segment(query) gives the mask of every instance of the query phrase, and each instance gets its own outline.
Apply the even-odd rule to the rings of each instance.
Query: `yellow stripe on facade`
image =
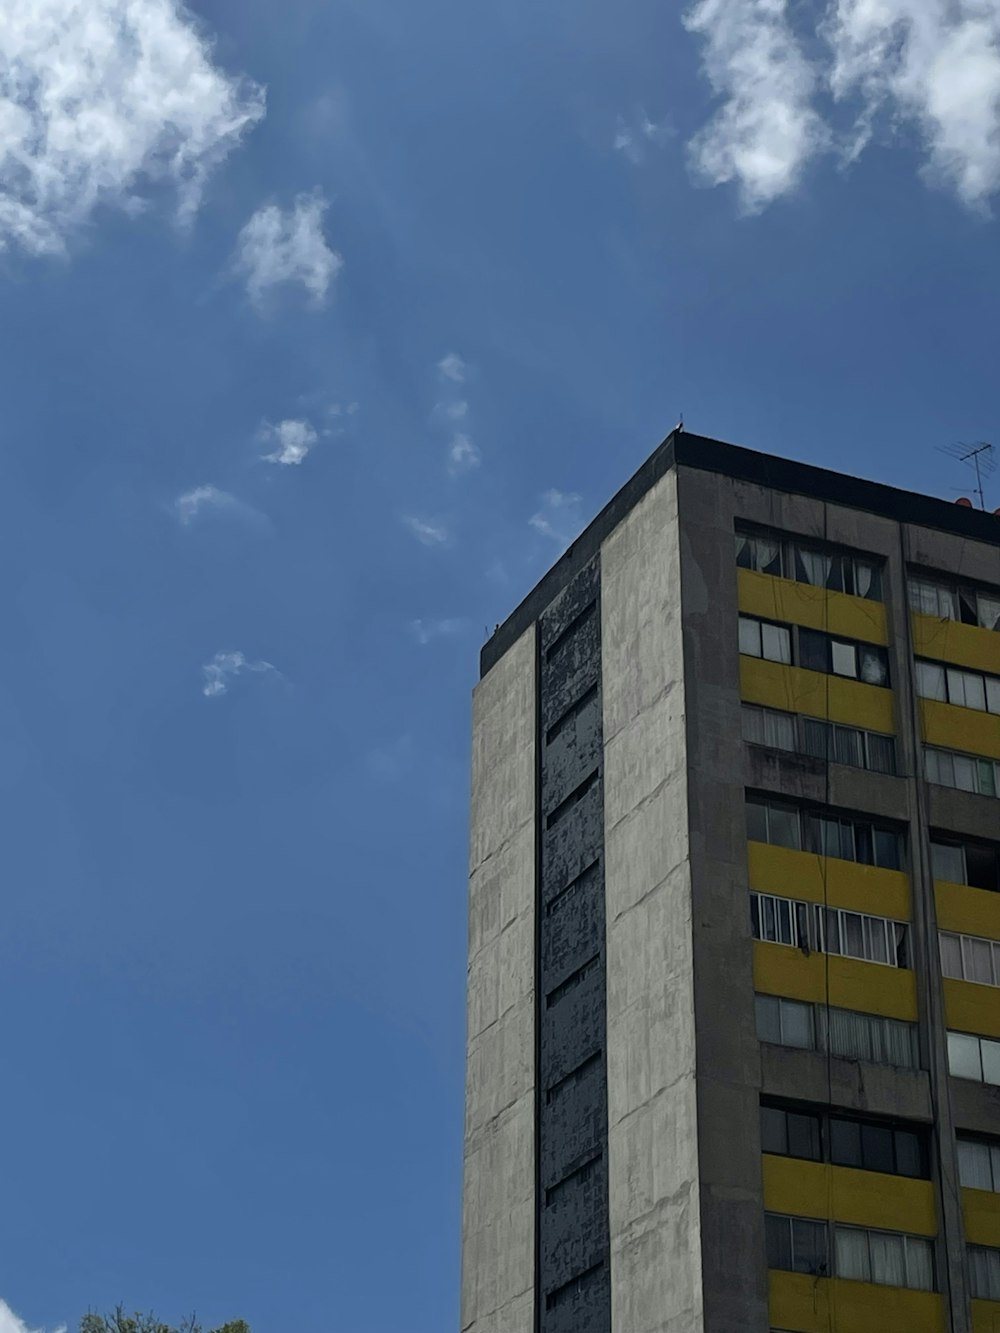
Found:
[[[916,980],[912,971],[854,959],[817,953],[807,955],[798,948],[754,940],[753,968],[755,991],[775,995],[914,1022],[918,1019]]]
[[[923,739],[930,745],[1000,760],[1000,715],[927,699],[920,699]],[[1000,634],[994,634],[996,638],[1000,641]]]
[[[1000,632],[955,621],[912,613],[913,648],[915,655],[1000,675]]]
[[[909,878],[905,873],[752,841],[748,841],[748,871],[750,888],[775,895],[903,920],[911,919]]]
[[[946,1021],[948,1029],[1000,1039],[1000,988],[946,977],[943,981],[943,989]]]
[[[1000,1333],[1000,1302],[973,1300],[971,1304],[972,1310],[972,1333]]]
[[[934,1189],[930,1181],[764,1154],[762,1164],[765,1209],[770,1211],[808,1217],[818,1217],[853,1225],[934,1237],[938,1229]]]
[[[1000,1193],[964,1188],[961,1191],[966,1241],[970,1243],[1000,1248]]]
[[[884,603],[835,591],[830,591],[791,580],[744,569],[738,569],[738,598],[740,612],[772,620],[801,625],[862,641],[883,645],[888,643],[887,621]]]
[[[769,1274],[769,1309],[771,1326],[777,1329],[795,1330],[801,1333],[948,1333],[943,1299],[940,1294],[833,1279],[818,1279],[809,1275],[771,1270]],[[976,1328],[976,1333],[995,1333],[991,1326],[985,1324]],[[1000,1305],[993,1307],[1000,1312]]]
[[[846,678],[741,655],[740,660],[741,696],[745,701],[787,711],[885,733],[896,732],[892,690]]]
[[[936,880],[934,886],[937,922],[940,929],[993,939],[1000,940],[1000,894],[983,889]]]

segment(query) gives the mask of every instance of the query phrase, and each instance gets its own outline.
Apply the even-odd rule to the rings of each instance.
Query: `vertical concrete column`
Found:
[[[604,763],[606,864],[609,1175],[613,1333],[704,1333],[696,1093],[696,1056],[682,632],[676,473],[670,472],[639,502],[602,547],[602,649],[604,676]]]
[[[535,895],[536,669],[535,632],[532,626],[482,679],[474,693],[469,908],[468,1018],[463,1208],[463,1255],[461,1319],[462,1333],[530,1333],[534,1325],[535,1095]]]

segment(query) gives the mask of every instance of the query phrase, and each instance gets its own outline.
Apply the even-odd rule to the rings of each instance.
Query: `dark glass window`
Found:
[[[806,669],[829,673],[830,669],[830,651],[827,636],[820,632],[800,627],[798,634],[798,665]]]

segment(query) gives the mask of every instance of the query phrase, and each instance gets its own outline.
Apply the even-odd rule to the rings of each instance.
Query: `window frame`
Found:
[[[934,618],[968,624],[995,632],[1000,630],[1000,612],[991,625],[988,621],[992,612],[985,610],[983,605],[1000,605],[1000,590],[989,588],[916,572],[910,572],[907,577],[908,603],[912,611]],[[935,609],[930,610],[913,595],[920,590],[932,593]],[[969,606],[974,607],[974,617],[962,613],[963,609]]]
[[[935,702],[941,702],[994,716],[1000,715],[1000,675],[920,657],[914,659],[914,676],[918,697]],[[926,691],[926,682],[932,670],[941,678],[933,693]],[[969,690],[977,688],[982,691],[983,706],[968,702]]]
[[[869,818],[860,818],[828,808],[807,806],[765,794],[748,793],[745,799],[748,841],[762,841],[752,835],[760,819],[759,813],[751,817],[749,810],[764,811],[763,828],[766,844],[841,859],[882,869],[903,871],[906,863],[903,832],[899,829]],[[772,838],[773,817],[780,816],[784,822],[790,814],[796,816],[796,840],[793,844]],[[887,839],[892,839],[890,852],[886,857]],[[851,851],[854,855],[842,856],[845,850]]]
[[[948,1029],[946,1034],[949,1076],[990,1086],[1000,1086],[1000,1040],[973,1033],[969,1033]],[[956,1072],[953,1067],[952,1058],[953,1043],[956,1048],[959,1042],[973,1042],[977,1043],[979,1073],[978,1077]],[[989,1054],[991,1065],[995,1062],[996,1068],[996,1078],[986,1078],[987,1054]]]
[[[738,614],[738,651],[742,655],[852,680],[879,688],[892,689],[892,682],[888,648],[884,645],[866,642],[792,623],[778,621],[744,612]],[[764,629],[784,632],[788,655],[787,660],[781,655],[775,656],[764,651]],[[836,659],[848,652],[853,666],[851,670],[835,669]],[[757,629],[758,652],[747,646],[754,625]],[[881,679],[868,679],[873,673],[881,675]]]
[[[879,1286],[895,1286],[899,1284],[880,1281],[875,1277],[875,1266],[873,1262],[871,1240],[873,1236],[891,1237],[902,1242],[903,1259],[906,1281],[901,1289],[911,1290],[936,1291],[938,1287],[933,1238],[881,1228],[872,1228],[834,1221],[832,1225],[833,1235],[833,1253],[836,1276],[849,1281],[860,1281]],[[837,1259],[837,1238],[842,1231],[865,1235],[866,1243],[868,1276],[860,1278],[850,1275],[842,1274]],[[929,1262],[930,1274],[930,1286],[912,1282],[910,1246],[922,1248]]]
[[[900,970],[911,970],[909,922],[794,899],[758,890],[750,890],[750,916],[752,937],[759,942],[776,944],[809,952],[825,953],[833,957],[843,957]],[[859,918],[862,945],[861,952],[854,952],[847,934],[845,917]],[[880,958],[868,945],[877,930],[881,932],[886,955]],[[765,933],[769,916],[775,927],[772,933]],[[787,932],[779,929],[781,922],[787,922]]]
[[[1000,1138],[981,1137],[973,1135],[956,1134],[956,1150],[959,1172],[959,1183],[962,1188],[978,1189],[984,1192],[1000,1194]],[[970,1185],[963,1178],[962,1148],[980,1148],[986,1152],[991,1183],[986,1191],[979,1185]]]
[[[986,937],[974,936],[959,932],[939,930],[939,956],[942,977],[1000,989],[1000,942]],[[971,956],[973,944],[985,944],[990,946],[992,980],[983,982],[978,976],[969,975],[967,960]],[[946,940],[958,942],[958,950],[961,969],[959,974],[946,970],[945,958],[942,946]]]
[[[788,534],[761,530],[749,525],[737,524],[734,529],[736,567],[787,579],[808,586],[884,603],[883,576],[886,560],[876,556],[860,555],[849,549]],[[758,543],[777,548],[775,553],[762,569],[756,559],[751,562],[743,562],[744,546]],[[826,562],[826,572],[822,582],[800,576],[799,569],[806,571],[808,558],[817,558]],[[866,583],[868,591],[858,591]],[[777,571],[772,567],[776,562],[778,567]]]

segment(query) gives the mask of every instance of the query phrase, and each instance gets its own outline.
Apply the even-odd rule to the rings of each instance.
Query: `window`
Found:
[[[930,1240],[900,1233],[870,1230],[837,1224],[834,1228],[836,1272],[838,1277],[870,1283],[929,1291],[934,1290],[933,1246]]]
[[[931,845],[932,873],[935,879],[993,891],[1000,891],[1000,848],[995,844],[949,841],[939,838],[932,838]]]
[[[950,1073],[956,1077],[1000,1086],[1000,1041],[957,1032],[947,1032]]]
[[[762,1152],[817,1161],[822,1160],[821,1131],[822,1116],[818,1114],[764,1105],[760,1107]]]
[[[971,1295],[973,1299],[1000,1301],[1000,1250],[974,1245],[967,1246],[971,1279]]]
[[[941,931],[939,935],[942,974],[947,977],[988,985],[1000,987],[1000,942],[987,939]]]
[[[954,584],[947,580],[940,581],[921,577],[909,579],[910,605],[913,610],[922,614],[943,619],[955,620],[993,630],[1000,630],[1000,592],[980,589],[965,585]]]
[[[809,1219],[772,1213],[765,1213],[765,1232],[768,1268],[825,1276],[829,1275],[828,1228],[826,1223]]]
[[[918,659],[915,663],[917,692],[920,697],[980,711],[1000,714],[1000,676],[993,675]]]
[[[750,795],[746,801],[748,839],[890,869],[901,869],[902,851],[900,835],[893,829],[875,823],[797,807],[793,804]]]
[[[881,600],[881,563],[821,546],[810,542],[780,535],[743,532],[738,531],[735,538],[737,566],[744,568],[874,600]]]
[[[957,1150],[960,1182],[963,1187],[1000,1193],[1000,1140],[980,1140],[960,1137],[957,1141]]]
[[[908,967],[909,930],[907,924],[889,919],[837,909],[826,909],[824,939],[827,952],[901,968]]]
[[[750,896],[752,933],[755,939],[799,948],[808,951],[826,952],[895,967],[908,967],[909,929],[906,923],[840,909],[825,909],[818,905],[752,891]]]
[[[927,780],[947,787],[992,797],[1000,796],[1000,762],[951,751],[925,747],[925,768]]]
[[[817,1049],[841,1058],[909,1068],[918,1068],[917,1032],[914,1024],[881,1016],[821,1006],[764,994],[756,994],[755,1001],[758,1039],[763,1042],[803,1049]]]
[[[804,627],[784,625],[741,614],[738,627],[739,651],[743,654],[786,664],[794,664],[806,669],[855,679],[879,686],[889,686],[888,656],[885,649],[876,645],[848,640]]]
[[[762,1152],[816,1161],[827,1161],[835,1165],[915,1178],[930,1178],[926,1131],[921,1128],[906,1129],[878,1120],[854,1118],[823,1110],[784,1105],[763,1100],[760,1110]]]
[[[752,704],[742,704],[742,735],[747,742],[804,754],[820,759],[889,774],[896,774],[894,737]]]
[[[798,751],[795,715],[777,710],[743,704],[742,709],[742,730],[744,739],[749,742],[789,751]]]
[[[813,1023],[813,1010],[810,1004],[774,996],[758,994],[755,998],[756,1017],[758,1037],[761,1041],[804,1049],[813,1049],[815,1042]]]
[[[840,1058],[864,1061],[892,1066],[915,1068],[918,1063],[916,1028],[914,1024],[885,1017],[830,1007],[817,1009],[819,1047]]]

